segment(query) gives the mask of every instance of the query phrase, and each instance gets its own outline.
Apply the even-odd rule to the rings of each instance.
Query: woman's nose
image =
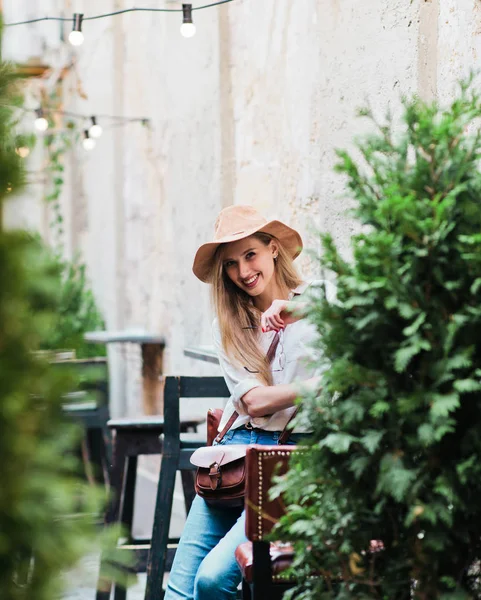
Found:
[[[240,263],[239,266],[239,276],[242,280],[250,274],[250,270],[248,265],[245,263]]]

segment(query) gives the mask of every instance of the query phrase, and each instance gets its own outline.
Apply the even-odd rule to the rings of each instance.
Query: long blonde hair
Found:
[[[229,278],[224,269],[222,253],[223,249],[221,244],[214,257],[213,272],[213,281],[211,290],[213,303],[218,320],[223,349],[230,360],[242,369],[245,365],[251,371],[257,371],[255,375],[264,385],[272,385],[272,375],[265,351],[260,347],[260,321],[261,311],[255,307],[252,298]],[[259,232],[252,235],[267,246],[274,241],[278,248],[278,254],[274,274],[283,297],[287,297],[288,293],[302,282],[299,276],[291,258],[277,238],[263,232]],[[246,327],[256,327],[256,329],[242,329]]]

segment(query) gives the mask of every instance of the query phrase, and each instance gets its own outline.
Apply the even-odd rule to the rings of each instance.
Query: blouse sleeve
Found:
[[[263,386],[261,382],[245,370],[232,364],[226,354],[222,346],[220,332],[218,325],[217,319],[215,319],[212,327],[214,344],[222,371],[228,388],[231,394],[231,399],[235,409],[240,415],[248,415],[241,400],[246,393],[255,388]]]

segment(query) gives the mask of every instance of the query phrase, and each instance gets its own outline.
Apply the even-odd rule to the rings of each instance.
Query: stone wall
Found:
[[[198,33],[190,40],[179,35],[180,14],[132,13],[84,23],[85,44],[75,51],[59,41],[59,28],[43,22],[7,32],[5,52],[20,61],[39,54],[54,64],[76,59],[76,68],[64,79],[65,108],[85,113],[149,117],[148,128],[136,123],[106,130],[95,149],[88,154],[76,147],[68,158],[68,180],[62,200],[68,224],[68,254],[80,248],[88,262],[94,289],[110,329],[141,328],[166,335],[166,373],[214,374],[217,369],[183,357],[184,346],[210,343],[211,314],[207,288],[190,273],[193,256],[198,245],[211,237],[215,216],[222,207],[235,203],[252,203],[268,215],[286,220],[303,232],[308,248],[318,249],[317,230],[331,231],[346,257],[355,225],[346,213],[350,206],[341,178],[333,173],[336,147],[350,147],[353,137],[366,131],[366,124],[355,117],[356,108],[369,103],[381,117],[388,107],[398,115],[401,95],[417,93],[426,98],[449,99],[455,81],[477,65],[481,36],[481,3],[477,0],[262,0],[239,0],[214,8],[193,13]],[[128,0],[97,0],[94,10],[89,0],[4,0],[5,21],[47,14],[82,12],[87,16],[132,7]],[[114,413],[138,412],[139,357],[136,348],[111,349]],[[6,210],[9,223],[25,222],[25,211],[29,212],[31,225],[46,229],[37,185]],[[306,254],[298,262],[307,277],[318,275],[316,262]],[[179,8],[181,3],[165,0],[143,0],[141,6]],[[77,76],[88,99],[78,96]]]

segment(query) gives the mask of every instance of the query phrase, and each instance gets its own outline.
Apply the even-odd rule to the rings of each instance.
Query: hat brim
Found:
[[[231,235],[212,242],[208,242],[200,246],[196,253],[192,269],[195,275],[202,281],[206,283],[210,283],[212,274],[212,264],[215,253],[217,249],[220,245],[237,241],[248,237],[258,232],[264,232],[277,238],[293,260],[300,254],[303,248],[303,244],[302,239],[298,232],[279,221],[274,220],[258,227]]]

